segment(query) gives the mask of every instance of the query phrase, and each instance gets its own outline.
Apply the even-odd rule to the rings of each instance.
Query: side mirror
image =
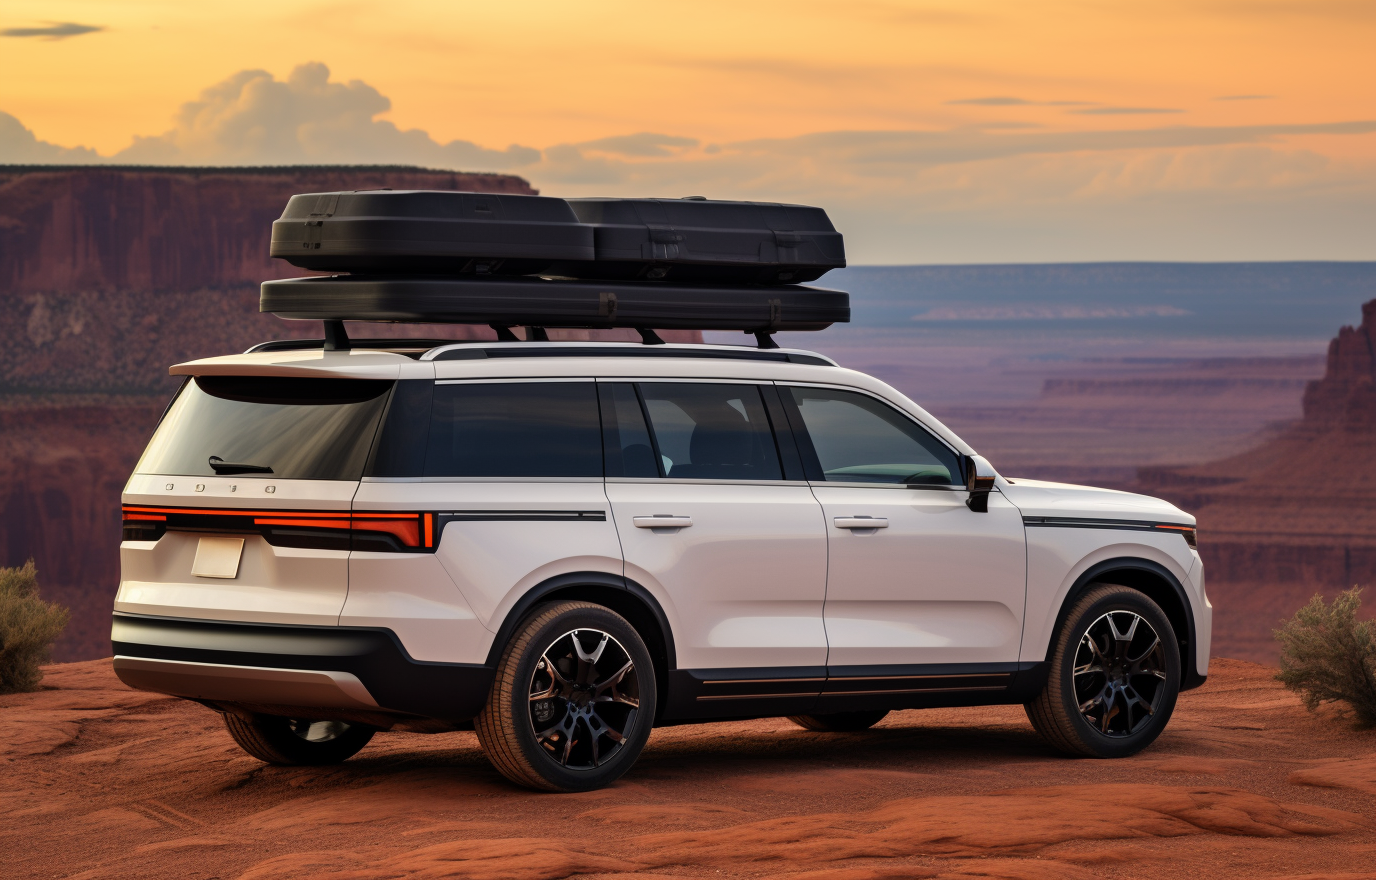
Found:
[[[966,503],[971,511],[983,513],[988,512],[988,499],[994,487],[996,474],[991,465],[981,456],[965,456],[966,485],[969,495]]]

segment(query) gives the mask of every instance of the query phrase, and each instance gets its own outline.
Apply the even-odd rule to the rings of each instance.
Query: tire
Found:
[[[1104,758],[1126,757],[1143,750],[1157,738],[1168,723],[1178,697],[1182,673],[1179,645],[1167,616],[1150,598],[1132,588],[1098,583],[1075,602],[1053,640],[1048,680],[1041,693],[1024,707],[1035,729],[1047,743],[1066,754]]]
[[[341,763],[354,755],[367,745],[375,732],[373,728],[341,721],[313,721],[255,714],[250,721],[238,715],[224,713],[223,718],[230,735],[245,752],[267,763],[282,765],[327,765]]]
[[[807,730],[821,732],[853,732],[869,729],[889,714],[889,710],[872,710],[805,715],[788,716],[788,720]]]
[[[585,791],[608,786],[631,768],[648,739],[656,710],[656,679],[651,657],[640,635],[624,618],[601,605],[568,601],[537,607],[517,630],[503,652],[486,704],[474,722],[481,747],[497,770],[516,784],[537,790],[562,792]]]

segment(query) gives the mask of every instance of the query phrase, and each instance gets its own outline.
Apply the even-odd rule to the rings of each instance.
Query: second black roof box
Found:
[[[594,230],[579,222],[566,200],[548,197],[447,191],[399,191],[382,190],[299,194],[291,197],[280,219],[273,223],[270,255],[305,269],[323,271],[376,271],[469,274],[532,274],[544,271],[557,262],[594,260]]]
[[[261,286],[260,311],[291,319],[515,325],[550,327],[733,330],[767,333],[784,330],[819,330],[850,319],[849,296],[846,292],[792,285],[739,287],[662,283],[604,283],[533,278],[460,278],[405,275],[383,276],[350,275],[266,281]]]
[[[829,270],[846,266],[843,240],[822,208],[773,203],[710,200],[693,197],[681,199],[584,198],[567,200],[580,221],[595,228],[596,261],[560,264],[551,273],[582,278],[662,280],[733,284],[790,284],[815,280]]]

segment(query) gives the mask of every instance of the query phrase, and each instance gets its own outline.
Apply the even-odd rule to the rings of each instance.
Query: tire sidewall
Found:
[[[502,708],[512,720],[518,746],[529,765],[553,787],[566,791],[585,791],[608,785],[629,770],[638,757],[649,737],[656,709],[657,684],[652,659],[639,634],[623,617],[608,609],[597,607],[578,607],[551,619],[531,633],[523,655],[515,659],[510,704]],[[531,722],[528,695],[536,664],[545,650],[566,633],[581,629],[599,630],[611,635],[621,645],[635,665],[640,699],[632,730],[624,732],[626,742],[611,759],[595,768],[587,770],[571,770],[556,763],[538,742]],[[531,615],[531,619],[540,617],[538,610]]]
[[[1180,689],[1182,674],[1179,646],[1172,626],[1163,611],[1146,596],[1130,588],[1121,588],[1083,608],[1066,622],[1067,636],[1054,671],[1060,678],[1063,708],[1074,727],[1076,736],[1091,754],[1107,758],[1125,757],[1137,753],[1152,743],[1162,732],[1170,720]],[[1124,737],[1109,737],[1097,730],[1080,712],[1075,690],[1074,667],[1076,653],[1088,628],[1103,615],[1123,610],[1137,614],[1150,624],[1164,644],[1167,679],[1162,702],[1146,725],[1134,734]]]

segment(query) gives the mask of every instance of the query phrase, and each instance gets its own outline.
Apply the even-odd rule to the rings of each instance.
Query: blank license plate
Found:
[[[192,569],[192,574],[199,577],[232,579],[237,577],[245,538],[221,537],[200,537]]]

